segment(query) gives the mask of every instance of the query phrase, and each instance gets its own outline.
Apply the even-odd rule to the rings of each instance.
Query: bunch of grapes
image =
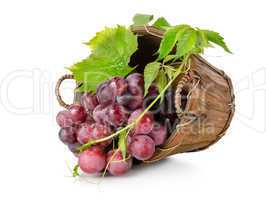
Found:
[[[155,151],[155,147],[164,143],[167,137],[167,129],[165,124],[155,118],[163,119],[157,114],[150,111],[143,113],[148,103],[154,99],[158,94],[158,90],[155,85],[151,87],[148,94],[144,99],[144,82],[142,74],[138,73],[133,73],[126,78],[116,77],[104,82],[97,87],[96,94],[86,93],[82,94],[80,100],[80,104],[71,104],[67,110],[59,112],[56,118],[58,124],[61,128],[59,135],[60,140],[78,157],[78,164],[81,170],[86,173],[98,173],[106,169],[112,175],[121,175],[128,171],[132,166],[133,160],[143,161],[152,157]],[[134,125],[128,130],[126,140],[126,159],[123,159],[122,153],[117,144],[117,137],[110,137],[114,133],[130,124]],[[81,152],[79,150],[81,146],[92,141],[99,141],[87,149]],[[159,104],[155,104],[152,110],[156,110]],[[160,116],[165,112],[159,111]]]

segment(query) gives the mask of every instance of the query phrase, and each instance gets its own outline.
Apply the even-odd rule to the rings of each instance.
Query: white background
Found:
[[[265,199],[266,171],[265,155],[266,151],[266,68],[265,53],[266,35],[265,20],[266,16],[264,0],[240,1],[225,0],[221,1],[187,0],[181,1],[159,0],[115,0],[111,1],[95,0],[66,0],[62,1],[52,0],[0,0],[0,70],[1,92],[0,117],[0,199],[136,199],[249,199]],[[201,152],[177,155],[156,164],[135,169],[122,177],[108,177],[98,184],[101,179],[93,177],[72,178],[68,166],[72,167],[75,160],[57,138],[58,128],[55,123],[55,114],[61,109],[54,98],[54,85],[57,78],[67,72],[64,68],[88,55],[88,50],[82,43],[90,38],[103,27],[118,24],[130,25],[132,16],[137,12],[148,13],[158,16],[164,16],[173,24],[187,23],[196,26],[216,30],[222,34],[234,53],[230,56],[219,49],[206,51],[205,56],[211,63],[225,71],[233,79],[236,96],[236,114],[226,136],[218,143],[207,150]],[[64,99],[71,101],[74,85],[71,81],[64,84]]]

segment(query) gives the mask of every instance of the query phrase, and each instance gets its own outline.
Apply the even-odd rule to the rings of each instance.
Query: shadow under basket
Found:
[[[175,92],[174,102],[176,111],[176,118],[180,120],[174,131],[169,136],[165,143],[156,149],[154,156],[148,160],[145,160],[144,163],[148,163],[157,161],[174,154],[186,152],[193,152],[205,149],[219,140],[226,132],[231,122],[234,112],[234,94],[231,79],[221,70],[217,69],[200,56],[194,55],[191,58],[191,65],[188,72],[179,76],[173,85]],[[137,71],[142,73],[145,65],[150,62],[154,61],[156,57],[155,53],[157,50],[164,32],[153,27],[135,27],[131,30],[138,36],[138,51],[131,57],[130,66],[138,66]],[[58,81],[56,87],[56,95],[60,105],[66,108],[69,106],[62,100],[59,92],[59,88],[63,80],[68,79],[73,79],[73,75],[63,75]],[[78,103],[80,94],[76,92],[74,102]]]

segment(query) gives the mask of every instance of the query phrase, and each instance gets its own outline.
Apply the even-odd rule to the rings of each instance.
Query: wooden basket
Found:
[[[231,122],[234,112],[234,94],[231,79],[221,70],[217,69],[200,56],[191,56],[191,66],[188,72],[179,76],[175,84],[175,99],[176,117],[180,119],[180,123],[177,125],[176,130],[171,133],[164,145],[157,147],[154,156],[148,160],[144,161],[146,163],[154,162],[162,159],[170,155],[180,153],[197,151],[205,149],[219,140],[225,133]],[[155,59],[155,53],[159,46],[163,31],[157,29],[153,27],[135,27],[131,30],[138,35],[139,49],[132,57],[131,61],[131,65],[134,66],[138,64],[140,73],[143,70],[143,66]],[[62,99],[59,92],[59,88],[63,80],[68,79],[73,79],[73,75],[63,75],[58,81],[56,87],[56,94],[59,104],[67,109],[68,106]],[[184,92],[186,95],[186,104],[182,106],[181,105]],[[74,102],[79,102],[79,94],[75,94]]]

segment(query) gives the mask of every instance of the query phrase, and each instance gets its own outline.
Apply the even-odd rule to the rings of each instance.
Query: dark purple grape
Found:
[[[68,127],[64,128],[60,128],[62,129],[59,131],[59,137],[61,141],[65,144],[72,144],[77,142],[76,136],[76,132],[77,132],[76,128],[72,127]]]
[[[97,98],[94,94],[88,93],[84,93],[80,98],[81,105],[85,108],[86,111],[91,113],[95,108],[98,104],[98,102]]]
[[[68,108],[71,115],[72,119],[75,124],[80,124],[86,120],[87,113],[86,112],[86,111],[84,107],[78,104],[73,104],[68,107],[70,108]]]
[[[135,133],[133,134],[147,134],[151,132],[153,128],[154,124],[154,121],[153,116],[150,112],[146,112],[142,117],[137,123],[134,128],[133,132]],[[130,115],[128,122],[128,124],[130,124],[136,120],[141,114],[144,111],[141,109],[139,109],[135,111]]]
[[[157,86],[153,84],[149,87],[148,92],[148,96],[154,96],[155,97],[159,95],[159,91]]]
[[[109,105],[115,102],[116,90],[116,88],[110,86],[111,81],[107,81],[105,82],[104,82],[98,86],[96,93],[97,98],[99,103],[103,106]]]
[[[122,154],[120,150],[119,151],[115,150],[110,150],[107,154],[108,171],[111,175],[118,176],[122,175],[128,171],[132,166],[132,159],[130,158],[126,160],[123,160],[123,158]]]
[[[122,77],[113,77],[110,81],[110,87],[114,89],[115,91],[115,96],[119,96],[123,94],[127,91],[128,85],[127,81]]]
[[[79,155],[78,163],[80,168],[83,172],[92,174],[93,173],[98,173],[102,171],[105,168],[106,164],[106,156],[100,148],[96,146],[94,146],[89,149],[83,152]]]
[[[151,137],[150,137],[147,135],[136,135],[132,137],[132,140],[130,146],[130,151],[133,157],[134,157],[139,160],[146,160],[152,157],[155,151],[155,144]]]
[[[121,105],[122,105],[127,108],[131,110],[135,110],[142,107],[143,103],[143,96],[137,96],[136,94],[136,96],[129,93],[125,93],[125,94],[121,96],[117,96],[117,102]]]
[[[143,75],[139,73],[132,73],[134,74],[130,74],[126,79],[128,82],[128,90],[129,90],[131,94],[141,96],[143,95],[144,82]]]
[[[166,139],[167,135],[167,128],[164,126],[158,123],[155,123],[155,124],[150,134],[148,135],[154,140],[155,144],[156,145],[160,145],[164,143]]]
[[[61,111],[57,114],[56,119],[57,123],[61,128],[73,126],[74,124],[74,122],[71,115],[69,111]]]
[[[81,144],[77,142],[76,143],[70,144],[68,144],[68,147],[71,152],[75,154],[79,153],[79,152],[78,148],[81,147]]]

